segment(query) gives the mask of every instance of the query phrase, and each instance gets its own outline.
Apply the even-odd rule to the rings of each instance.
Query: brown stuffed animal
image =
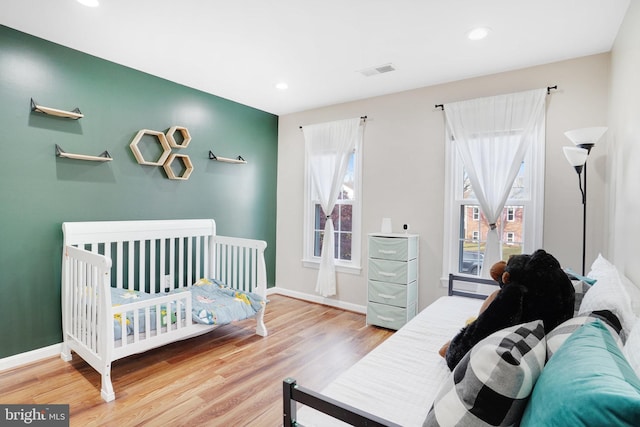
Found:
[[[493,279],[501,285],[506,278],[508,283],[509,273],[505,272],[506,262],[501,260],[493,265],[490,270],[490,274]],[[491,303],[496,297],[499,291],[499,289],[488,295],[484,301],[479,310],[478,315],[482,314]],[[439,352],[440,356],[444,358],[451,341],[450,339],[440,348]],[[476,319],[472,318],[466,321],[466,326]]]

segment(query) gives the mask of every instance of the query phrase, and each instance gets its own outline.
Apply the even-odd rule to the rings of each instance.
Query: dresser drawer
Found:
[[[416,258],[417,256],[417,238],[403,238],[389,237],[371,236],[369,239],[369,257],[378,259],[397,260],[404,261]]]
[[[401,284],[406,284],[416,280],[417,278],[417,260],[415,259],[408,261],[394,261],[370,258],[368,264],[368,275],[369,279],[379,281]]]
[[[407,307],[417,300],[417,285],[415,281],[405,285],[394,284],[369,280],[368,283],[368,300],[372,302],[391,305],[399,307]]]
[[[369,302],[367,308],[367,324],[375,325],[396,330],[403,326],[409,319],[415,316],[415,304],[413,304],[408,308],[402,308],[389,305],[372,302]]]

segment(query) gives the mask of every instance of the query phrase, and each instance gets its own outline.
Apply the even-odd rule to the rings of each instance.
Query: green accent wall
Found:
[[[61,223],[65,221],[208,218],[216,219],[219,234],[266,240],[268,283],[273,286],[275,275],[276,189],[278,116],[196,90],[0,26],[0,314],[4,320],[0,340],[0,358],[59,343],[61,339],[60,283],[62,234]],[[189,155],[195,169],[187,181],[169,180],[162,167],[138,165],[128,145],[141,128],[165,132],[174,125],[187,127],[192,137],[189,147],[172,151]],[[43,106],[66,110],[78,107],[85,116],[77,121],[30,112],[30,98]],[[55,157],[56,143],[69,153],[97,155],[107,149],[113,158],[111,162],[93,162]],[[208,160],[209,150],[222,157],[242,156],[249,164],[238,165]],[[190,67],[188,62],[167,60],[167,67]]]

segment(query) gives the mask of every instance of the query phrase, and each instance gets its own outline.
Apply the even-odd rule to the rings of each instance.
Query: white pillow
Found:
[[[610,310],[619,318],[624,332],[623,336],[623,340],[628,337],[635,323],[637,318],[631,306],[630,297],[623,284],[619,274],[615,266],[608,261],[600,254],[592,265],[591,270],[588,277],[598,280],[585,295],[579,310],[579,315],[583,315],[598,310]]]
[[[633,311],[636,316],[640,316],[640,288],[637,286],[629,279],[624,275],[620,273],[621,280],[623,284],[625,289],[630,296],[631,306]]]
[[[631,331],[625,344],[623,349],[623,353],[629,363],[636,373],[640,378],[640,318],[634,326]]]

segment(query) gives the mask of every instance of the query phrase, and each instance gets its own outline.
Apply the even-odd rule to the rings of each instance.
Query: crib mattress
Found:
[[[333,381],[321,393],[334,399],[406,427],[421,426],[430,408],[441,383],[449,376],[450,372],[443,358],[439,356],[438,351],[444,343],[452,338],[464,325],[468,318],[477,315],[483,300],[456,296],[447,296],[437,300],[426,308],[393,335]],[[297,420],[306,427],[342,426],[347,425],[309,407],[303,407],[298,410]]]
[[[208,325],[222,325],[254,316],[265,304],[266,300],[257,294],[250,292],[244,292],[226,287],[223,283],[215,279],[201,279],[189,288],[174,289],[169,294],[179,293],[190,290],[192,299],[192,322]],[[113,307],[146,300],[153,300],[156,296],[168,294],[151,294],[133,290],[110,288]],[[178,317],[175,312],[167,312],[166,307],[161,306],[161,326],[165,326],[169,323],[174,323]],[[114,319],[114,337],[117,341],[122,335],[122,320],[120,315],[116,315]],[[128,311],[126,315],[127,336],[133,334],[133,320],[134,312]],[[138,315],[140,320],[136,322],[142,329],[138,332],[144,333],[144,312],[140,309]],[[155,316],[155,307],[152,307],[152,316]],[[155,329],[155,324],[151,322],[151,327]]]

